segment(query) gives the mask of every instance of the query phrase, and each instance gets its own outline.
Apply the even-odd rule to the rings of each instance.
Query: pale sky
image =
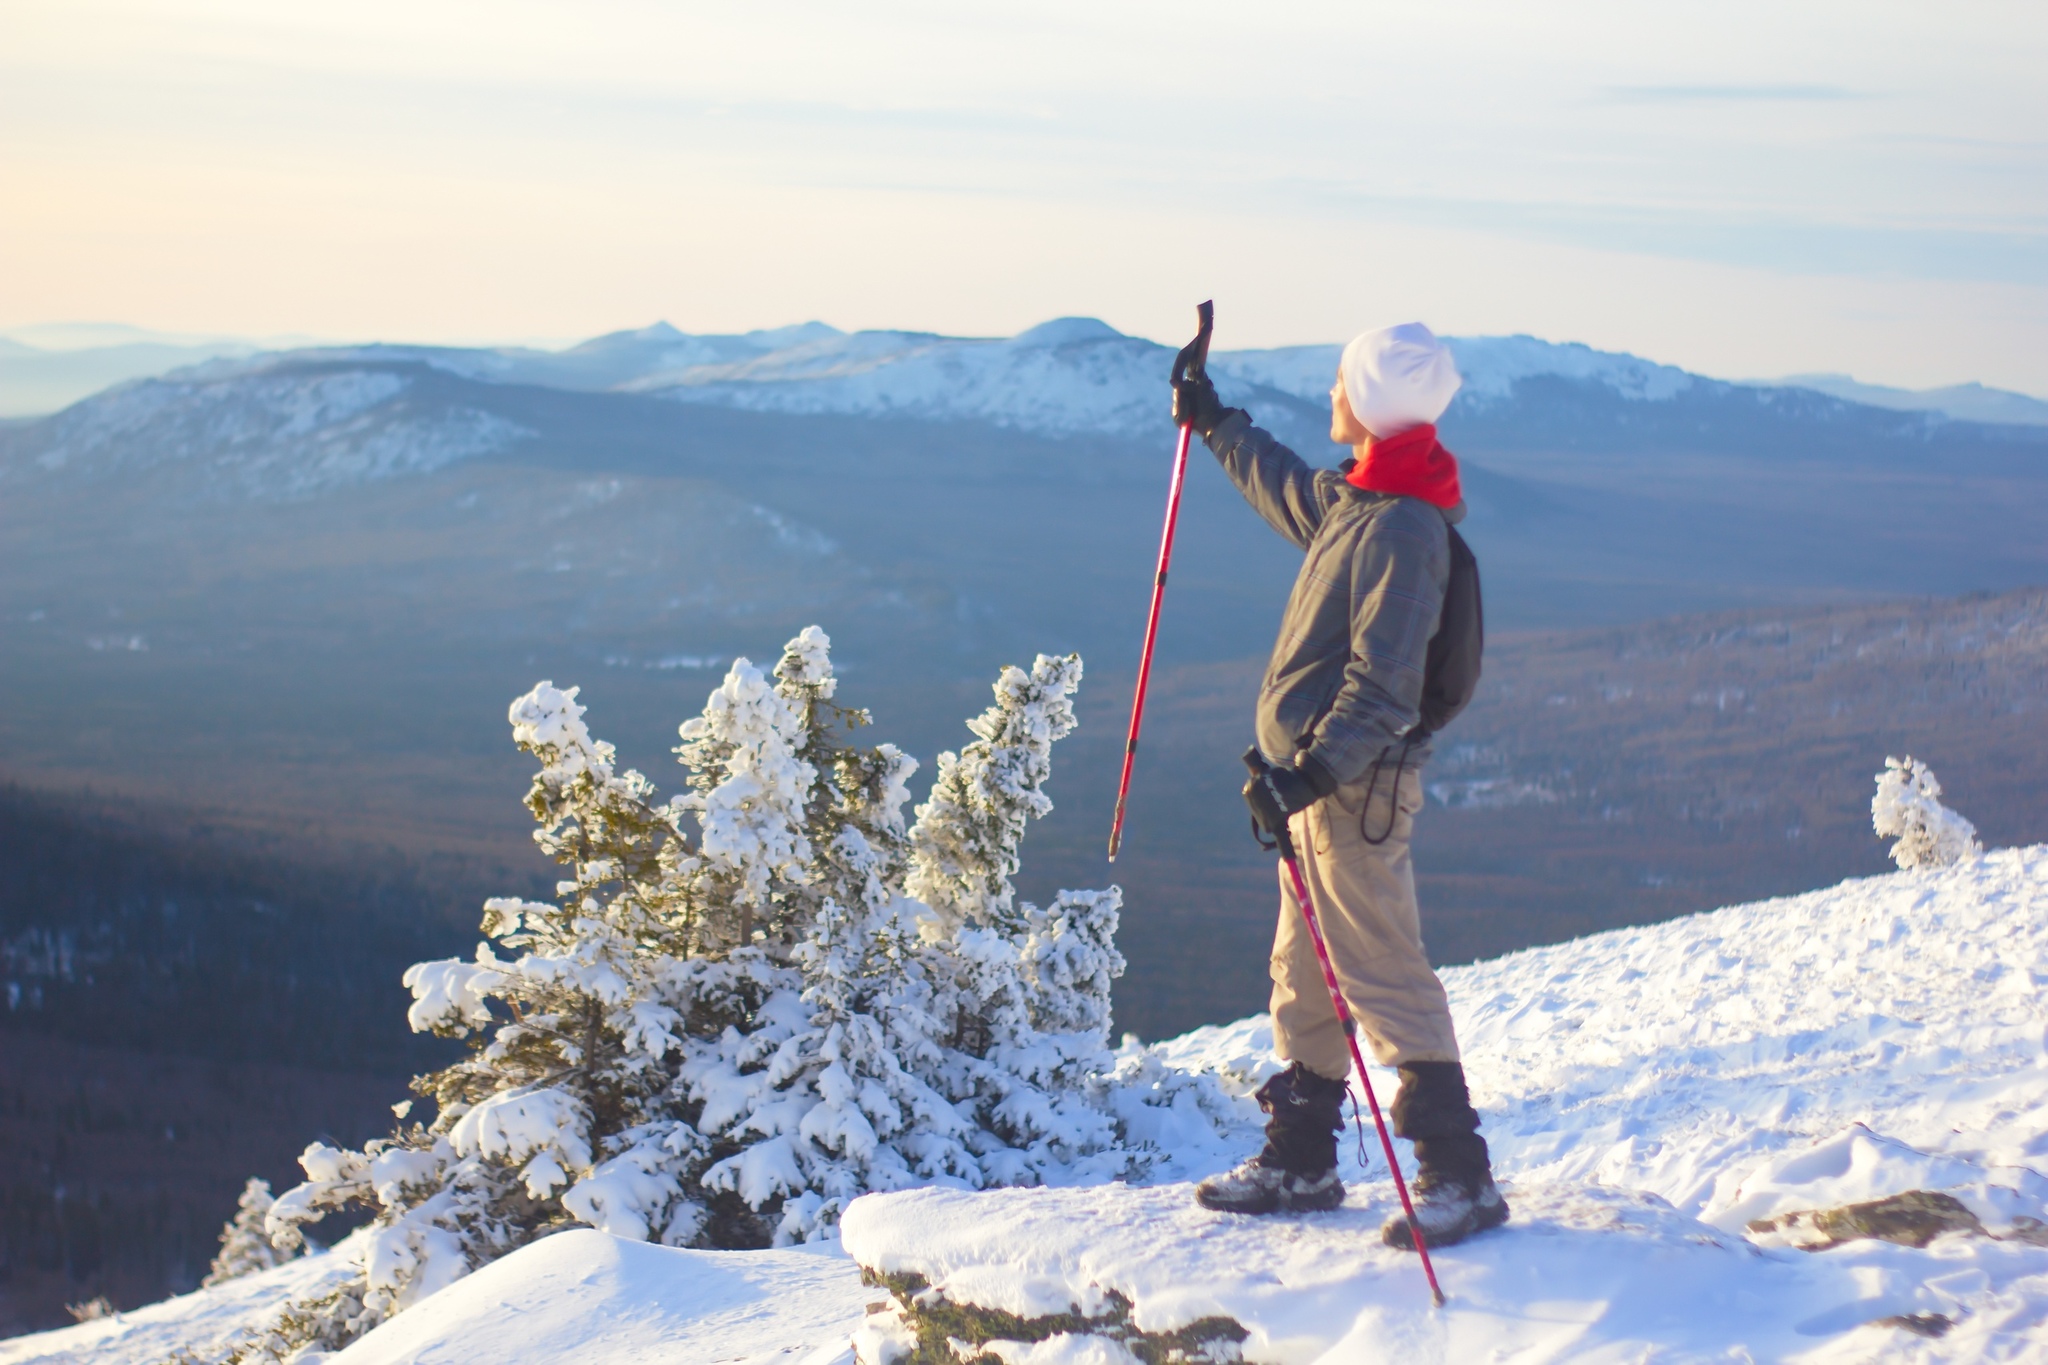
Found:
[[[745,330],[818,318],[836,325],[1001,335],[1067,313],[1177,343],[1199,298],[1217,298],[1220,347],[1340,340],[1363,327],[1419,317],[1446,334],[1526,333],[1624,350],[1730,378],[1826,370],[1915,387],[1973,379],[2048,395],[2048,6],[2037,0],[1486,0],[1034,3],[357,0],[0,0],[0,326],[106,319],[183,332],[427,341],[574,338],[665,319],[689,331]]]

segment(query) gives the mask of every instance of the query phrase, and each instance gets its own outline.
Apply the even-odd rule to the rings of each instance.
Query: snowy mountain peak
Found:
[[[664,320],[639,329],[627,329],[601,335],[584,341],[569,349],[573,351],[600,349],[626,343],[670,342],[684,339],[687,335]]]
[[[1083,342],[1126,339],[1125,335],[1101,320],[1090,317],[1061,317],[1035,326],[1017,334],[1008,342],[1012,348],[1054,347]]]

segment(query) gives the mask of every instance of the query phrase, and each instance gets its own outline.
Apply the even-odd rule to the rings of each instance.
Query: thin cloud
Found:
[[[1868,98],[1868,94],[1841,86],[1806,84],[1752,84],[1748,85],[1638,85],[1606,87],[1602,93],[1610,101],[1633,103],[1664,102],[1816,101],[1850,100]]]

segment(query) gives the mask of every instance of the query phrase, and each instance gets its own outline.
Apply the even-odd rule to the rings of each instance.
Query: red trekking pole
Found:
[[[1111,832],[1108,845],[1108,860],[1113,863],[1118,853],[1160,615],[1193,427],[1184,422],[1180,427],[1156,573]],[[1198,336],[1178,353],[1173,367],[1172,380],[1176,386],[1186,377],[1202,378],[1213,325],[1213,300],[1198,304]]]
[[[1313,902],[1297,862],[1296,851],[1285,821],[1278,830],[1271,830],[1308,930],[1335,1010],[1360,1079],[1436,1307],[1444,1306],[1445,1301],[1395,1151],[1358,1045],[1356,1023],[1343,996]],[[1255,747],[1243,756],[1256,781],[1264,772],[1264,761]]]

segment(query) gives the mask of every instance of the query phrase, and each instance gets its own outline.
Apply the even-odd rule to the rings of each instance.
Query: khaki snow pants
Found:
[[[1397,788],[1384,769],[1372,794],[1365,833],[1360,828],[1369,782],[1348,785],[1291,818],[1290,827],[1341,988],[1375,1061],[1390,1066],[1423,1061],[1457,1062],[1460,1056],[1445,991],[1424,954],[1410,848],[1414,819],[1424,802],[1420,773],[1403,770]],[[1271,959],[1271,1009],[1277,1055],[1331,1079],[1345,1079],[1352,1070],[1348,1048],[1284,863],[1280,865],[1280,918]],[[1374,845],[1364,837],[1387,831],[1390,813],[1393,827],[1384,842]]]

